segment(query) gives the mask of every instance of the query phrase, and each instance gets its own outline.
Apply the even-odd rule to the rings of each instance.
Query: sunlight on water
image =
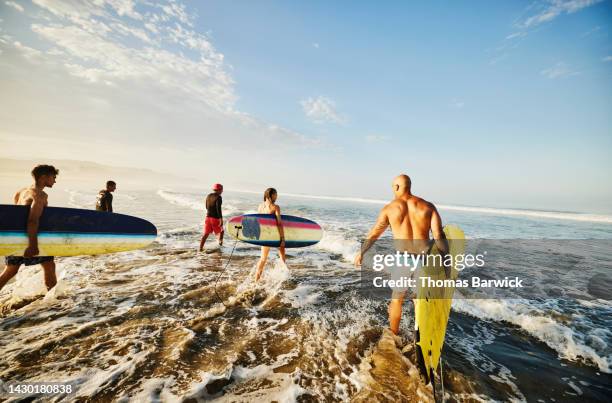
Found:
[[[140,216],[157,224],[160,236],[148,249],[105,256],[58,258],[58,286],[47,294],[39,267],[23,268],[16,279],[0,291],[2,314],[0,321],[0,380],[69,381],[76,385],[76,397],[92,401],[118,399],[174,401],[187,398],[244,401],[263,400],[390,401],[431,399],[431,388],[424,386],[411,359],[412,302],[405,302],[401,335],[397,338],[387,332],[386,301],[366,299],[358,293],[359,273],[351,263],[360,246],[360,241],[374,222],[381,204],[376,201],[304,197],[280,193],[278,203],[286,214],[306,217],[320,223],[326,234],[315,247],[289,250],[286,266],[273,249],[260,283],[253,282],[259,248],[227,238],[221,252],[196,253],[204,215],[203,194],[162,188],[151,192],[116,193],[115,211]],[[544,391],[540,394],[568,400],[580,393],[593,399],[610,394],[611,326],[606,321],[612,311],[609,301],[592,299],[555,301],[473,300],[455,301],[445,351],[445,380],[447,397],[463,400],[522,400],[537,393],[530,371],[547,371],[556,375],[549,380],[556,392]],[[458,224],[470,238],[612,238],[612,226],[605,222],[576,220],[567,217],[442,208],[444,222]],[[227,191],[223,194],[225,217],[254,212],[262,195]],[[92,208],[93,195],[74,189],[64,195],[70,207]],[[523,355],[521,350],[529,350],[529,371],[525,362],[512,366],[507,363]],[[232,260],[223,271],[233,247]]]

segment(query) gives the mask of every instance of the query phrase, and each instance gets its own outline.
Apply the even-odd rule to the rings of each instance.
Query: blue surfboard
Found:
[[[146,220],[128,215],[81,209],[52,207],[46,207],[40,219],[38,237],[39,256],[63,256],[94,255],[127,251],[142,248],[154,241],[157,235],[157,229],[153,224]],[[22,256],[28,244],[27,233],[27,222],[30,206],[0,205],[0,256]]]

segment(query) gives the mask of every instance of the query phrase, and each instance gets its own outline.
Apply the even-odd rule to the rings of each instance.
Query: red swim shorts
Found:
[[[224,231],[221,223],[221,219],[211,217],[207,217],[205,218],[204,227],[204,234],[207,235],[214,232],[215,235],[219,234]]]

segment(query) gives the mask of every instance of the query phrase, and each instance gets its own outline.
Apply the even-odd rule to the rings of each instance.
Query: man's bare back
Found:
[[[23,205],[30,206],[34,201],[42,203],[45,208],[48,203],[48,197],[47,193],[43,191],[38,189],[34,186],[29,186],[31,187],[23,188],[16,193],[14,197],[14,205]]]
[[[431,226],[431,218],[435,210],[432,204],[416,196],[411,196],[406,200],[400,199],[396,199],[389,203],[385,208],[394,238],[399,239],[417,239],[428,240]]]
[[[429,250],[430,231],[435,241],[444,240],[441,219],[434,205],[426,200],[411,194],[410,189],[411,183],[409,178],[405,175],[401,175],[394,179],[393,186],[395,199],[383,207],[375,224],[369,233],[363,247],[362,253],[370,247],[372,243],[382,235],[389,225],[392,231],[396,249],[402,251],[417,253],[425,253]],[[444,245],[439,245],[445,250]]]

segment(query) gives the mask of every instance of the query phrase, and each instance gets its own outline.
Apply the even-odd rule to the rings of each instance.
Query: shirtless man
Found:
[[[411,190],[411,179],[406,175],[402,174],[394,178],[392,186],[395,199],[382,208],[376,223],[369,232],[360,252],[355,259],[355,266],[361,266],[362,258],[365,253],[385,231],[390,224],[397,249],[409,252],[422,254],[428,252],[431,244],[430,237],[430,230],[439,250],[446,254],[448,250],[448,245],[442,227],[442,221],[434,205],[419,197],[412,195]],[[405,292],[401,293],[394,292],[388,309],[390,329],[394,334],[398,334]]]
[[[44,191],[44,187],[52,187],[56,181],[56,177],[59,172],[55,167],[48,165],[38,165],[31,172],[35,182],[34,184],[17,192],[14,197],[14,204],[30,206],[29,214],[27,223],[28,245],[22,256],[7,256],[5,269],[0,276],[0,289],[16,274],[23,263],[27,266],[39,264],[43,267],[45,284],[48,290],[54,287],[57,282],[56,278],[54,258],[49,256],[37,256],[39,252],[38,247],[38,235],[39,219],[42,214],[43,210],[47,205],[48,196]]]

